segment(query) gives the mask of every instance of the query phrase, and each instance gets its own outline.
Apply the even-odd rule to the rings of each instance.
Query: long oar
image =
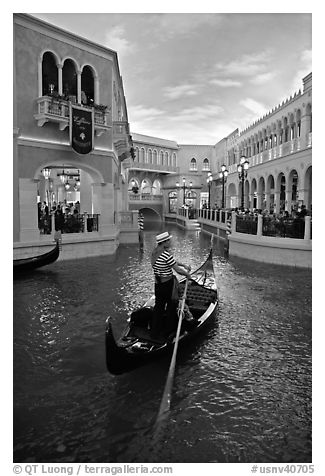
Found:
[[[161,403],[156,422],[156,427],[159,422],[160,423],[163,418],[170,409],[171,395],[173,381],[175,369],[177,352],[180,333],[183,315],[188,284],[188,277],[186,281],[183,295],[181,305],[178,316],[178,325],[175,340],[173,352],[168,374]]]

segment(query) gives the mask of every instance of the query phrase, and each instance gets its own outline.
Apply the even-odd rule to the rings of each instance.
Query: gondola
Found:
[[[48,265],[54,262],[58,259],[60,252],[60,244],[59,240],[56,240],[56,244],[54,248],[50,251],[44,254],[37,256],[21,259],[13,260],[13,271],[14,275],[16,275],[34,270],[34,269]]]
[[[115,340],[110,317],[106,319],[106,365],[109,372],[115,375],[126,373],[150,362],[157,358],[172,352],[175,341],[175,333],[162,341],[156,341],[150,338],[150,319],[152,316],[155,299],[153,295],[141,308],[133,312],[128,320],[126,328],[119,339]],[[188,316],[192,316],[190,320],[183,319],[179,341],[180,347],[196,337],[208,324],[215,316],[218,303],[218,295],[215,275],[213,267],[212,248],[208,257],[201,267],[192,273],[188,283],[185,303]],[[179,282],[180,296],[183,295],[186,279]]]

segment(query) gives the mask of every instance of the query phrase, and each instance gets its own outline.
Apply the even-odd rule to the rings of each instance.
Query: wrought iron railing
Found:
[[[291,238],[304,239],[305,229],[305,220],[302,218],[290,218],[286,219],[269,217],[263,217],[263,228],[262,232],[263,236],[269,236],[284,237]]]
[[[254,217],[247,215],[237,215],[236,218],[236,232],[249,234],[256,235],[257,233],[257,217],[253,216]]]
[[[98,232],[99,228],[99,214],[92,214],[85,213],[81,214],[55,215],[54,220],[55,231],[61,231],[62,234],[71,233]],[[41,234],[52,234],[52,215],[45,215],[39,218],[38,226]]]

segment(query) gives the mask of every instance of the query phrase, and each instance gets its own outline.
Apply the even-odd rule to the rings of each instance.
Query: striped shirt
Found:
[[[173,273],[172,272],[172,268],[176,263],[176,262],[173,256],[166,250],[159,255],[159,256],[153,265],[154,274],[157,276],[164,277],[171,277]]]

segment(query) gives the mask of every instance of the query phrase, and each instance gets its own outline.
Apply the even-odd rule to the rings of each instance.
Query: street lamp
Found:
[[[221,167],[221,171],[219,172],[219,176],[222,180],[222,207],[220,208],[224,209],[225,203],[225,184],[227,179],[228,171],[226,168],[227,167],[223,164]]]
[[[43,170],[42,168],[42,173],[44,177],[46,180],[49,179],[51,171],[50,168],[44,168]]]
[[[243,212],[244,208],[244,183],[246,176],[247,178],[247,173],[249,165],[249,163],[245,156],[241,156],[240,163],[237,167],[239,180],[241,181],[241,209]]]
[[[209,171],[207,178],[208,192],[208,207],[209,211],[211,207],[210,204],[211,190],[211,186],[213,179],[212,175]]]
[[[189,185],[187,188],[186,183],[186,179],[183,177],[182,181],[183,183],[182,187],[183,191],[183,205],[185,205],[185,193],[186,189],[188,189],[190,190],[192,186],[192,182],[190,180]],[[176,187],[179,188],[180,186],[179,182],[176,182]]]

